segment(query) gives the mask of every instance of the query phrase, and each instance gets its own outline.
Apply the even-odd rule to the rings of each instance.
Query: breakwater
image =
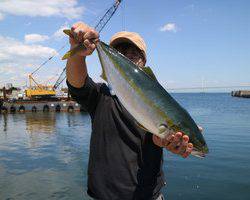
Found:
[[[56,101],[57,100],[51,101],[24,101],[18,100],[20,101],[4,101],[0,102],[0,113],[15,113],[34,112],[40,112],[38,111],[47,112],[51,112],[49,111],[56,112],[77,112],[82,111],[82,109],[80,105],[76,102],[69,100],[64,101],[60,100]]]
[[[233,91],[231,92],[231,96],[236,97],[250,98],[250,90],[239,90],[237,91]]]

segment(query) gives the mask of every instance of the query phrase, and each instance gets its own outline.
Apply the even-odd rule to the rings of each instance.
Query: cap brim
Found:
[[[139,48],[134,42],[127,38],[123,37],[118,37],[120,38],[117,38],[110,43],[110,46],[115,47],[119,44],[124,43],[129,43],[134,45],[138,48]]]
[[[120,37],[115,39],[110,43],[110,47],[111,46],[115,48],[118,44],[124,43],[128,43],[132,44],[142,51],[144,58],[146,61],[146,56],[144,50],[143,50],[138,46],[137,45],[137,44],[133,42],[133,41],[128,38],[124,37]]]

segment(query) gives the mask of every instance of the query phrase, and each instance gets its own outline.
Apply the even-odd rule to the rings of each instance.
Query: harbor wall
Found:
[[[3,101],[0,109],[0,113],[14,113],[33,112],[77,112],[82,111],[80,104],[74,101],[27,101],[21,101],[13,102]]]
[[[237,97],[250,98],[250,90],[239,90],[237,91],[232,91],[231,94],[233,97]]]

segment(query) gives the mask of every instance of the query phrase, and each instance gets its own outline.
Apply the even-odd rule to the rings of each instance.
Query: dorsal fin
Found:
[[[107,78],[105,73],[103,69],[102,70],[102,74],[100,76],[103,80],[107,82]]]
[[[150,78],[156,81],[157,81],[157,79],[152,70],[149,66],[144,66],[146,67],[142,67],[141,70],[145,72]]]

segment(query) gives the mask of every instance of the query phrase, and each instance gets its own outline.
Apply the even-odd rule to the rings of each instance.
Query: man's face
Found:
[[[133,62],[140,67],[144,67],[145,65],[145,61],[144,56],[140,49],[135,46],[135,45],[128,43],[120,43],[122,44],[118,44],[115,48],[117,50],[122,54],[132,61]]]

